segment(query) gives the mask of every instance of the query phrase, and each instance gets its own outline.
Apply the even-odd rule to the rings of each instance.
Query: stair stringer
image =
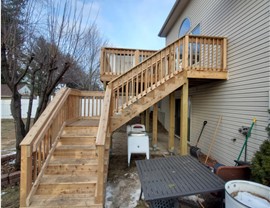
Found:
[[[173,92],[187,82],[187,74],[185,71],[181,71],[180,73],[174,74],[169,78],[151,91],[146,94],[142,97],[131,104],[118,113],[114,113],[114,114],[110,119],[110,128],[111,132],[115,131],[117,129],[139,114],[147,109],[164,98],[168,95]]]

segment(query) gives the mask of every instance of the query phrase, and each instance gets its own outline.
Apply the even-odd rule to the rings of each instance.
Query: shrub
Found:
[[[254,180],[254,181],[262,184],[268,186],[270,186],[270,142],[267,138],[262,144],[261,143],[260,150],[256,152],[253,159],[252,158],[251,170],[252,180]]]

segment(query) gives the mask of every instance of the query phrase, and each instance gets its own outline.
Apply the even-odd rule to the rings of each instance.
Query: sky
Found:
[[[114,47],[129,48],[146,49],[159,50],[165,46],[165,39],[158,36],[159,32],[169,13],[175,2],[175,0],[87,0],[85,7],[90,9],[85,10],[89,12],[91,10],[91,19],[96,18],[96,23],[102,36],[109,41],[110,45]]]

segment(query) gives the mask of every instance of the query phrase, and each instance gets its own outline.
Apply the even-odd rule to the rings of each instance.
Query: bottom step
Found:
[[[102,205],[100,204],[95,204],[94,202],[94,198],[92,195],[86,194],[75,194],[71,195],[52,195],[48,196],[36,195],[32,198],[32,202],[30,206],[31,207],[85,207],[98,208],[102,208]]]

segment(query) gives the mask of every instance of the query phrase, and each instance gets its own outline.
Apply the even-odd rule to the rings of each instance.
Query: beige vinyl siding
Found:
[[[191,27],[190,31],[200,23],[201,35],[218,36],[228,37],[228,52],[227,56],[229,75],[229,80],[225,81],[214,81],[208,85],[200,86],[190,89],[191,101],[191,144],[194,145],[199,134],[204,120],[208,121],[199,144],[199,146],[205,154],[208,152],[210,142],[215,130],[219,115],[223,115],[223,117],[211,155],[221,163],[232,166],[237,158],[245,139],[246,138],[237,131],[242,126],[250,126],[254,117],[258,119],[252,131],[252,135],[249,139],[248,144],[248,160],[250,160],[259,146],[267,137],[265,129],[269,121],[269,115],[267,111],[269,107],[270,71],[269,57],[270,57],[269,11],[270,5],[269,1],[263,0],[250,1],[242,0],[234,1],[236,0],[206,0],[202,1],[192,0],[181,15],[175,25],[171,30],[167,37],[166,42],[168,44],[178,38],[179,28],[184,18],[189,17],[191,22]],[[232,139],[236,139],[235,143]]]

